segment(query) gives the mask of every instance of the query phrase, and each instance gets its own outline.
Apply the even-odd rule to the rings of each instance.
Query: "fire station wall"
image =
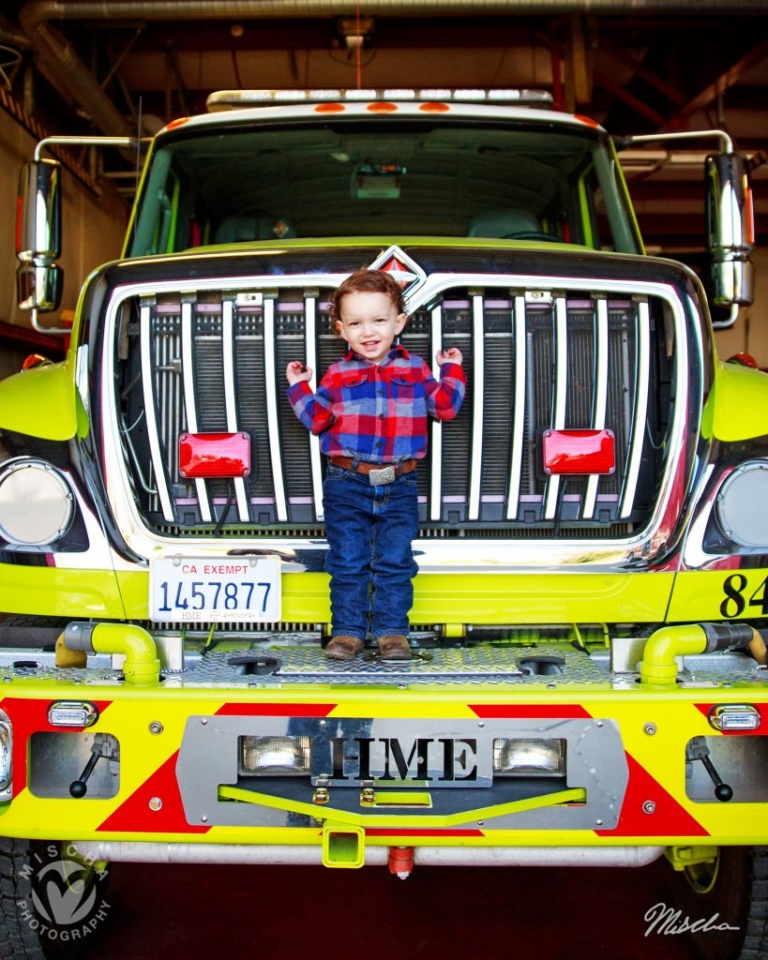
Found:
[[[128,207],[110,182],[101,181],[102,193],[98,197],[68,170],[64,169],[62,178],[64,207],[62,238],[63,253],[60,263],[64,271],[64,286],[61,312],[74,311],[82,283],[90,271],[99,264],[119,256],[128,217]],[[0,109],[0,208],[7,213],[0,218],[0,249],[3,259],[0,269],[0,321],[25,329],[31,329],[29,314],[18,309],[16,301],[15,213],[19,174],[22,164],[33,157],[36,140],[8,114]],[[0,379],[17,371],[19,360],[34,350],[21,344],[11,344],[0,336]],[[62,322],[59,312],[39,315],[40,326],[58,327]]]

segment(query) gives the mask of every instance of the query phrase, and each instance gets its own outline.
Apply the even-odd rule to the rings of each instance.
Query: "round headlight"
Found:
[[[733,542],[743,547],[768,547],[768,462],[754,461],[736,468],[725,481],[717,498],[717,517],[719,525],[724,535]]]
[[[54,541],[66,533],[71,522],[74,510],[73,496],[63,478],[50,464],[36,460],[20,460],[9,464],[0,474],[0,536],[15,545],[44,545]]]

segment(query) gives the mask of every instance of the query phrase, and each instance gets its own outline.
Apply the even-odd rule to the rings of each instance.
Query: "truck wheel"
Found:
[[[29,960],[76,960],[90,945],[109,916],[110,908],[103,895],[107,880],[106,872],[67,855],[68,846],[59,842],[38,842],[0,837],[0,958],[25,958]]]
[[[768,960],[768,847],[720,847],[714,862],[694,865],[680,872],[675,871],[671,879],[666,904],[666,921],[659,921],[648,936],[679,933],[692,944],[701,960]]]

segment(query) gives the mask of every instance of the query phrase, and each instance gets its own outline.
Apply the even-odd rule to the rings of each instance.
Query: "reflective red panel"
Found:
[[[612,474],[615,469],[615,446],[614,435],[611,430],[546,430],[543,435],[543,467],[547,474],[581,475],[588,474]]]
[[[182,477],[191,478],[228,478],[249,476],[251,466],[251,442],[248,433],[238,432],[236,433],[184,433],[179,436],[179,472]]]

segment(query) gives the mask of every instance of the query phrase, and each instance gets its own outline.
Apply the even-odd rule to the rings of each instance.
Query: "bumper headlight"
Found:
[[[310,775],[310,738],[305,736],[265,737],[242,736],[240,742],[239,774],[247,776],[267,776]]]
[[[564,777],[566,772],[566,739],[534,738],[515,738],[513,739],[496,739],[493,746],[494,762],[494,775],[499,776],[544,777]]]
[[[12,775],[12,729],[10,720],[4,712],[0,710],[0,801],[11,799]]]
[[[11,462],[0,474],[0,535],[11,543],[23,546],[48,544],[62,537],[68,531],[74,512],[74,502],[72,494],[64,480],[52,466],[44,461],[27,459]]]

